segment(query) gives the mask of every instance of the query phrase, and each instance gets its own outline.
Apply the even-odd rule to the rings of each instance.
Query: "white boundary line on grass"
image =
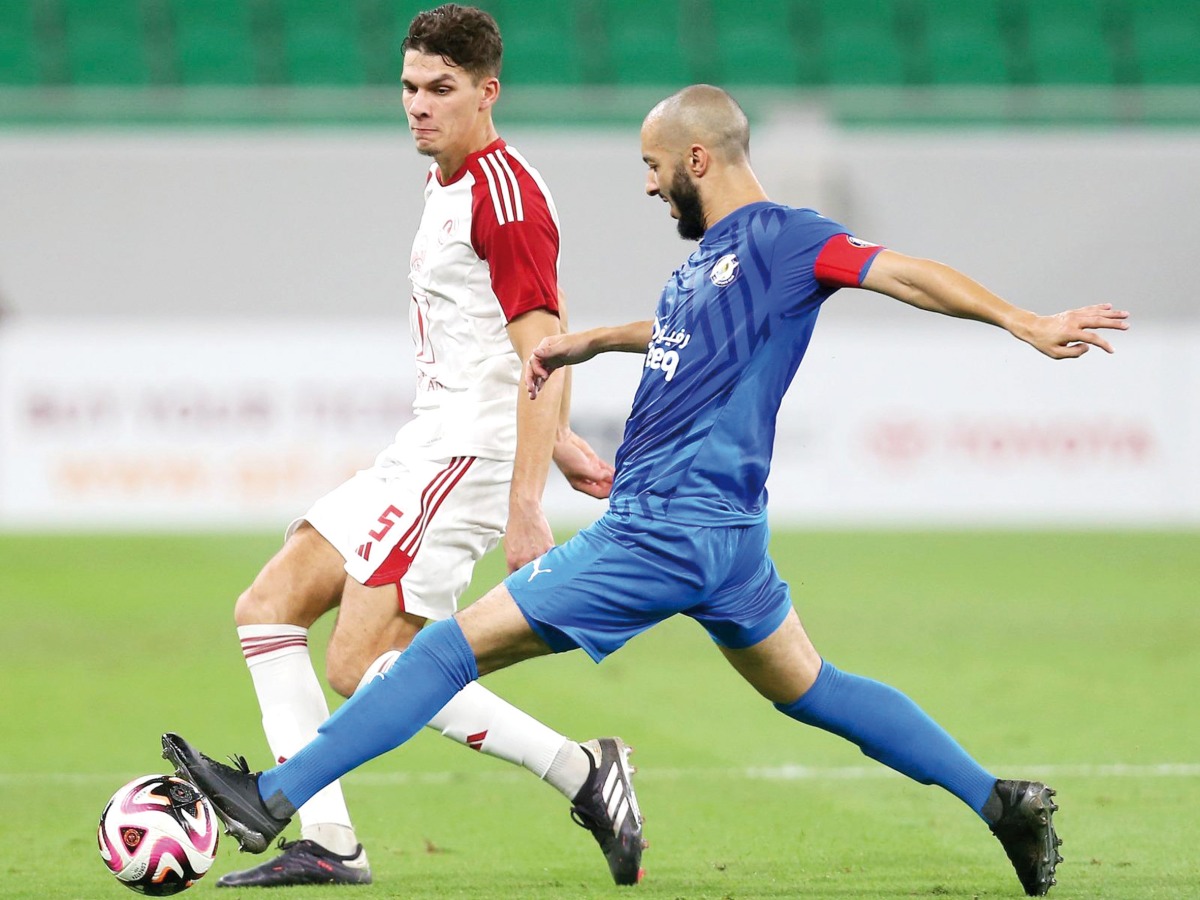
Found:
[[[638,782],[672,781],[687,779],[732,779],[776,781],[860,780],[903,776],[881,765],[833,767],[818,767],[790,764],[772,767],[648,768],[638,772]],[[1023,773],[1042,779],[1065,778],[1200,778],[1200,763],[1162,763],[1158,764],[1071,764],[1025,765],[993,767],[993,771]],[[514,769],[491,771],[484,769],[469,775],[460,771],[353,773],[346,779],[352,784],[375,786],[442,784],[458,782],[502,782],[526,777],[521,771]],[[130,778],[128,773],[0,773],[0,786],[45,782],[81,784],[102,783],[122,783]]]

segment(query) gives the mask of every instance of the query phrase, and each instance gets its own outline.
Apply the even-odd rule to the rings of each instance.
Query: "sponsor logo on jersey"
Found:
[[[649,369],[662,371],[667,382],[671,381],[675,375],[680,361],[680,351],[690,343],[690,333],[683,329],[668,333],[656,317],[652,327],[652,335],[648,350],[644,367]]]
[[[846,240],[853,246],[863,249],[871,248],[879,246],[879,245],[869,242],[847,235]]]
[[[740,264],[735,254],[731,253],[723,256],[717,260],[709,274],[710,281],[717,287],[722,287],[731,283],[737,276]]]

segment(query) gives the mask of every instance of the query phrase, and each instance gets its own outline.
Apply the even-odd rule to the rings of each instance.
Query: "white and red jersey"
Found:
[[[543,179],[519,154],[500,139],[470,156],[455,175],[442,184],[435,163],[427,180],[423,215],[412,249],[410,271],[411,290],[410,325],[416,350],[417,382],[413,421],[406,428],[433,457],[474,456],[505,460],[514,458],[516,441],[516,404],[523,363],[516,355],[505,328],[509,320],[540,307],[557,313],[559,230],[557,211]]]

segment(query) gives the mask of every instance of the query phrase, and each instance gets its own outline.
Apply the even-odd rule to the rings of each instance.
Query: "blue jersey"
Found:
[[[843,284],[859,284],[879,248],[848,238],[848,229],[813,212],[764,201],[743,206],[710,227],[694,253],[672,275],[659,299],[642,376],[616,459],[616,475],[610,497],[610,509],[694,524],[748,524],[765,518],[766,491],[780,402],[805,354],[822,302]]]

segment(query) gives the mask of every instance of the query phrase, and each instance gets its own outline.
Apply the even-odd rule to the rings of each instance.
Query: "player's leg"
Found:
[[[472,574],[475,563],[498,543],[507,511],[507,487],[512,473],[509,464],[477,458],[443,494],[435,514],[420,520],[424,533],[402,562],[395,550],[389,572],[401,578],[388,595],[376,593],[384,588],[346,587],[329,651],[330,681],[336,686],[350,675],[362,672],[365,660],[371,660],[364,678],[369,679],[391,667],[413,635],[397,633],[389,620],[398,608],[411,620],[414,612],[437,621],[451,615]],[[428,725],[450,739],[525,768],[571,800],[573,818],[591,832],[600,845],[617,883],[633,883],[639,878],[641,847],[640,827],[627,759],[629,750],[619,738],[600,738],[578,744],[493,694],[477,682],[470,683],[433,716]],[[627,795],[626,805],[608,803],[617,794]],[[423,464],[414,461],[410,465],[418,471]],[[381,647],[390,649],[375,659]],[[401,517],[397,529],[407,524]],[[605,781],[615,771],[615,780]]]
[[[794,611],[770,637],[745,650],[722,647],[722,652],[738,672],[782,712],[796,720],[832,732],[858,745],[863,753],[921,783],[939,785],[962,799],[985,821],[1000,840],[1027,894],[1044,895],[1054,883],[1060,842],[1053,825],[1054,791],[1039,782],[999,780],[985,770],[940,726],[903,693],[878,681],[840,671],[816,654]]]
[[[604,633],[589,632],[577,622],[596,620],[575,612],[612,593],[613,577],[595,566],[595,546],[577,538],[546,555],[541,570],[531,575],[532,565],[512,575],[507,584],[543,581],[554,571],[555,584],[543,592],[543,599],[558,597],[561,602],[519,608],[503,584],[454,618],[427,625],[388,670],[366,681],[321,729],[318,738],[282,765],[258,775],[226,766],[195,751],[175,734],[163,735],[164,754],[186,776],[200,784],[243,848],[260,853],[308,797],[352,768],[405,741],[480,673],[492,671],[529,657],[582,646],[598,659],[656,620],[637,620],[646,582],[656,578],[656,570],[634,572],[624,618]],[[615,879],[624,884],[638,879],[642,846],[640,815],[622,748],[614,742],[603,750],[595,771],[575,802],[613,827],[593,830],[604,851]],[[572,569],[584,575],[584,586],[572,591]],[[641,558],[627,553],[635,568],[644,569]],[[585,547],[585,553],[573,553],[572,545]]]
[[[867,755],[924,784],[939,784],[956,795],[980,815],[997,779],[977,764],[950,736],[903,693],[877,681],[841,671],[819,657],[793,609],[774,633],[755,645],[741,649],[722,646],[721,651],[743,677],[782,712],[799,721],[827,730],[855,743]]]
[[[308,629],[317,618],[337,605],[345,578],[343,556],[311,526],[302,521],[292,530],[280,551],[272,558],[238,600],[235,611],[239,637],[260,706],[264,731],[275,760],[284,760],[310,741],[330,712],[308,651]],[[358,843],[339,784],[332,784],[300,809],[301,840],[285,847],[283,856],[264,866],[225,874],[217,883],[221,886],[274,886],[336,880],[362,884],[371,881],[367,860]]]
[[[322,725],[316,738],[284,762],[259,774],[252,774],[243,759],[233,768],[198,752],[176,734],[163,735],[163,755],[204,792],[244,850],[263,852],[305,802],[353,768],[406,742],[479,673],[474,651],[457,619],[451,618],[424,627],[391,667],[368,680]],[[462,614],[480,646],[480,663],[487,672],[522,659],[551,651],[530,628],[502,585]]]
[[[766,555],[765,527],[761,535],[746,534],[748,577],[733,576],[731,590],[716,595],[706,614],[716,619],[707,622],[725,657],[753,687],[789,717],[841,736],[859,746],[863,753],[923,784],[937,784],[961,799],[988,823],[1003,844],[1028,894],[1044,894],[1054,882],[1058,842],[1051,820],[1053,791],[1036,782],[999,781],[977,763],[948,733],[902,692],[878,681],[841,671],[819,656],[790,603],[787,589]]]
[[[362,683],[389,669],[426,622],[426,617],[405,611],[410,607],[444,618],[453,611],[455,600],[469,578],[473,562],[469,536],[460,534],[453,542],[445,527],[425,537],[400,585],[364,586],[349,578],[327,651],[328,679],[333,688],[347,698]],[[508,703],[474,681],[448,702],[427,724],[451,740],[525,768],[563,793],[569,800],[576,795],[589,775],[589,757],[583,747]]]

